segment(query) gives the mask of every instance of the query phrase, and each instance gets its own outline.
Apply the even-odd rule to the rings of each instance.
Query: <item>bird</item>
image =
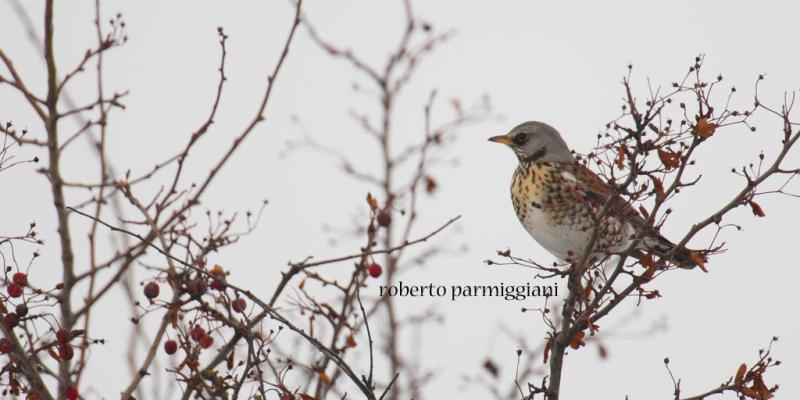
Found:
[[[592,238],[595,225],[598,229],[593,249],[587,261],[601,262],[628,250],[635,238],[641,236],[628,255],[640,260],[654,256],[663,258],[669,255],[671,259],[664,259],[667,263],[682,268],[690,269],[707,260],[700,253],[684,247],[674,250],[676,245],[651,227],[647,227],[643,215],[589,168],[578,162],[558,131],[544,122],[528,121],[515,126],[508,134],[490,137],[489,141],[503,144],[512,149],[519,161],[511,181],[511,200],[518,219],[529,234],[545,249],[560,260],[567,262],[578,262]],[[599,220],[607,204],[606,218]]]

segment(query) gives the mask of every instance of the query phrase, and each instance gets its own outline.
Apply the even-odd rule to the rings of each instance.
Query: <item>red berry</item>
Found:
[[[22,317],[26,316],[28,312],[28,308],[26,304],[22,303],[15,307],[15,312],[18,316]]]
[[[5,337],[1,339],[0,340],[0,354],[5,354],[10,352],[12,347],[12,343],[10,339],[9,339]]]
[[[178,346],[177,342],[174,340],[167,340],[164,344],[164,349],[167,354],[171,355],[177,352]]]
[[[79,393],[76,387],[72,386],[71,386],[66,389],[66,390],[64,394],[67,399],[70,400],[75,400],[79,397]]]
[[[62,344],[65,344],[69,342],[71,338],[70,336],[71,336],[67,331],[63,329],[59,329],[56,333],[56,337],[58,342]]]
[[[12,281],[17,284],[22,286],[26,286],[28,282],[27,279],[27,274],[20,272],[16,272],[12,277]]]
[[[201,326],[197,325],[195,325],[192,329],[190,333],[191,338],[196,341],[198,341],[203,337],[207,336],[205,331]]]
[[[214,341],[213,337],[209,335],[204,335],[199,341],[200,346],[205,349],[206,349],[212,346]]]
[[[157,297],[158,296],[160,292],[160,288],[157,282],[150,282],[145,285],[144,290],[144,294],[148,299],[152,299]]]
[[[225,278],[213,278],[211,281],[210,287],[215,290],[220,291],[224,291],[227,287],[226,283],[224,279]]]
[[[382,212],[379,212],[376,219],[379,226],[383,227],[387,227],[391,224],[392,220],[391,214],[389,212],[385,211],[380,211]]]
[[[61,358],[65,360],[70,360],[73,358],[74,352],[73,348],[70,344],[66,344],[61,346],[60,346],[58,350],[58,353]]]
[[[9,328],[13,328],[17,326],[19,322],[19,317],[14,312],[6,314],[3,318],[3,323]]]
[[[382,273],[382,267],[378,264],[374,263],[367,266],[367,271],[369,275],[375,278],[379,277]]]
[[[12,283],[8,285],[7,289],[9,296],[16,298],[16,297],[20,297],[23,293],[23,288],[20,284],[16,283]]]
[[[231,304],[233,310],[238,313],[243,313],[246,308],[247,305],[245,299],[241,298],[236,298],[238,299],[233,300]]]

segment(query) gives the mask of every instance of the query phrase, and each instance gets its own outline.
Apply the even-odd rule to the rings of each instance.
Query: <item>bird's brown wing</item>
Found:
[[[602,209],[609,200],[611,201],[609,211],[610,215],[616,216],[631,223],[638,228],[644,226],[645,221],[643,217],[640,213],[618,194],[605,182],[591,170],[582,164],[572,163],[568,169],[583,186],[582,191],[586,196],[588,201],[592,202],[597,207]]]
[[[600,210],[607,202],[611,200],[609,214],[632,224],[636,230],[647,229],[647,233],[644,237],[642,252],[654,252],[660,256],[664,256],[671,252],[676,245],[651,227],[646,226],[645,219],[640,212],[611,188],[606,182],[585,166],[577,163],[572,163],[567,170],[574,175],[577,181],[585,186],[581,189],[586,198]],[[681,246],[671,257],[671,262],[682,268],[694,268],[697,264],[696,256],[705,261],[702,255],[693,256],[693,251]],[[632,254],[638,259],[644,254]]]

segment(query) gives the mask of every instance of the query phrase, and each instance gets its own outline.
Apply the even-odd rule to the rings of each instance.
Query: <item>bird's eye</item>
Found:
[[[523,145],[528,139],[528,134],[525,132],[520,132],[513,138],[513,142],[517,145]]]

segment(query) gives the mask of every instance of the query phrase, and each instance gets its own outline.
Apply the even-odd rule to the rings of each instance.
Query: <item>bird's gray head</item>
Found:
[[[542,122],[534,121],[530,121],[519,124],[506,134],[489,138],[490,141],[501,143],[510,147],[515,153],[520,161],[541,162],[557,162],[572,163],[574,159],[568,147],[557,130],[549,125]]]

